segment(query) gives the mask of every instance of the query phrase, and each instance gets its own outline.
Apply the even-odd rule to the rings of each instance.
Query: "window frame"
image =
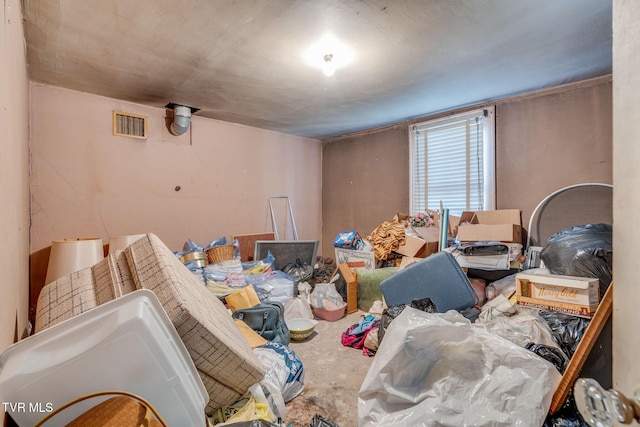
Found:
[[[483,116],[485,117],[483,125],[483,203],[482,210],[494,210],[496,206],[496,191],[495,166],[496,162],[495,155],[496,151],[495,136],[495,105],[490,105],[429,120],[424,120],[410,124],[408,129],[409,139],[409,175],[410,188],[409,190],[410,214],[414,215],[427,209],[440,210],[440,206],[434,207],[428,205],[428,185],[425,181],[425,192],[424,196],[425,206],[421,210],[416,208],[415,192],[417,191],[415,180],[416,175],[415,171],[417,167],[416,148],[418,141],[416,137],[416,129],[426,129],[430,127],[439,126],[451,122]],[[426,180],[427,173],[425,169],[424,174]],[[450,212],[455,215],[459,212]]]

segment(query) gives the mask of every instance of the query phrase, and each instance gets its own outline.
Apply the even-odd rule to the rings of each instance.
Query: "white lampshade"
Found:
[[[84,268],[91,267],[104,258],[103,242],[101,238],[67,238],[69,239],[56,240],[52,241],[51,249],[45,282],[45,285],[50,283],[61,277],[62,277]]]
[[[132,235],[125,235],[121,236],[111,237],[109,241],[109,254],[116,253],[125,249],[125,248],[146,235],[147,234],[134,234]]]

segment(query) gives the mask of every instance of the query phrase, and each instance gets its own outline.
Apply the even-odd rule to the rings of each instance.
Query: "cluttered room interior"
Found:
[[[637,75],[640,4],[600,0],[455,2],[423,1],[167,1],[5,1],[0,56],[2,119],[2,206],[0,368],[0,425],[13,426],[364,427],[381,426],[568,427],[611,426],[640,423],[640,388],[637,273],[637,159],[639,84]]]

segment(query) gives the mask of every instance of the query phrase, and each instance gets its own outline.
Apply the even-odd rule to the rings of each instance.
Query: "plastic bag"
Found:
[[[288,264],[282,267],[282,271],[287,274],[294,278],[295,284],[296,284],[302,281],[307,281],[311,279],[313,275],[313,267],[297,258],[296,261]]]
[[[288,275],[279,270],[273,271],[261,274],[247,275],[244,276],[247,283],[252,284],[261,301],[272,301],[284,303],[293,297],[294,287],[294,280]]]
[[[261,386],[269,392],[269,396],[275,403],[274,413],[281,418],[285,417],[286,409],[283,404],[294,398],[302,392],[304,388],[304,367],[301,361],[294,351],[282,344],[269,342],[265,346],[254,348],[254,352],[265,368],[265,376],[260,382]]]
[[[526,349],[533,352],[548,361],[553,364],[560,373],[564,373],[565,369],[569,362],[569,360],[565,354],[558,347],[554,346],[549,346],[544,344],[540,344],[531,342],[525,346]]]
[[[270,251],[267,251],[267,254],[264,259],[244,262],[242,264],[243,269],[245,274],[259,274],[275,270],[274,265],[275,259]]]
[[[580,414],[576,406],[572,390],[571,391],[564,405],[559,411],[552,415],[548,415],[542,427],[588,427],[588,425]]]
[[[487,331],[480,325],[472,324],[458,312],[427,313],[408,307],[387,328],[387,339],[382,342],[363,382],[358,397],[358,425],[362,427],[375,426],[435,427],[471,425],[477,427],[525,427],[542,425],[561,376],[553,365],[529,351]]]
[[[589,319],[579,317],[548,310],[542,310],[538,313],[545,321],[553,333],[555,340],[560,346],[568,358],[572,357],[590,322]]]
[[[400,304],[396,305],[393,305],[383,309],[381,319],[380,325],[377,336],[379,344],[381,342],[385,334],[386,330],[394,319],[399,316],[407,305],[405,304]],[[422,299],[417,299],[412,301],[410,305],[412,307],[419,310],[430,313],[437,313],[437,308],[430,298],[424,298]]]
[[[312,291],[312,288],[310,284],[306,282],[303,282],[298,285],[299,294],[298,297],[304,300],[310,305],[311,301],[310,295]]]
[[[284,315],[286,320],[301,318],[313,319],[314,315],[310,306],[307,300],[303,298],[297,297],[288,300],[284,304],[285,311]]]
[[[205,268],[204,275],[206,279],[210,279],[216,282],[215,278],[220,278],[225,277],[224,282],[227,286],[236,288],[243,287],[247,285],[241,263],[240,259],[232,259],[213,264],[208,264]]]
[[[266,426],[281,427],[278,425],[270,423],[278,421],[262,388],[258,382],[250,387],[247,393],[230,407],[225,406],[218,408],[211,417],[211,421],[217,426],[252,427],[268,427]]]
[[[555,339],[554,335],[544,319],[534,310],[522,307],[518,307],[516,314],[508,316],[497,316],[483,323],[488,331],[494,334],[512,342],[517,345],[524,347],[532,343],[554,347],[561,352],[562,351]]]
[[[204,249],[209,248],[214,246],[223,245],[227,243],[226,238],[224,236],[212,241],[208,245],[203,245],[196,242],[189,238],[183,245],[183,252],[203,251]]]
[[[331,420],[322,416],[315,414],[313,417],[309,427],[340,427],[338,424]]]
[[[612,258],[613,254],[612,241],[612,226],[607,224],[588,224],[568,228],[557,233],[550,237],[547,243],[542,250],[540,256],[545,266],[552,274],[582,277],[599,278],[600,294],[602,298],[612,279]]]
[[[332,309],[343,305],[344,301],[341,296],[337,291],[334,283],[317,283],[310,295],[310,302],[313,307],[320,308],[328,308]]]

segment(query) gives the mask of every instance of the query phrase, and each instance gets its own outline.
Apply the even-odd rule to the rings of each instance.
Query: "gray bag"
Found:
[[[282,303],[278,302],[264,302],[251,307],[237,310],[233,312],[232,317],[243,321],[250,327],[265,339],[269,341],[288,345],[290,341],[290,333],[284,319],[284,307]]]

